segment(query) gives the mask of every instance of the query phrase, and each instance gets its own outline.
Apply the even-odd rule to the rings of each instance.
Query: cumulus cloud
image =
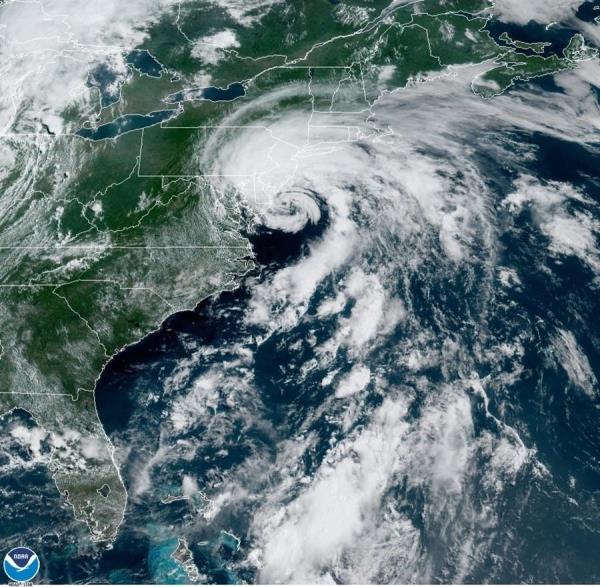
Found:
[[[504,21],[524,25],[531,21],[534,21],[545,24],[553,22],[561,22],[572,18],[583,1],[580,0],[496,0],[495,5],[494,12],[497,17]]]
[[[240,47],[234,31],[226,29],[200,39],[194,42],[194,46],[192,50],[192,55],[206,64],[215,65],[227,53],[224,51]]]
[[[355,365],[347,375],[339,382],[335,393],[335,397],[340,399],[349,397],[363,390],[369,383],[371,376],[371,372],[369,368],[363,365]]]
[[[214,0],[217,5],[228,12],[232,18],[236,20],[241,24],[247,26],[252,24],[258,20],[258,15],[263,11],[267,9],[271,6],[283,0]]]
[[[530,176],[522,176],[515,183],[515,190],[505,198],[504,204],[514,213],[520,212],[525,207],[532,209],[534,221],[544,235],[548,238],[550,251],[558,255],[573,255],[579,258],[596,272],[600,271],[600,258],[598,254],[598,244],[600,237],[600,223],[592,212],[598,210],[593,201],[568,184],[556,182],[543,183]],[[573,201],[588,210],[575,209],[572,205]]]
[[[552,353],[556,361],[566,372],[572,385],[576,386],[580,389],[593,400],[598,394],[598,383],[586,354],[578,343],[572,332],[561,329],[559,329],[555,338]]]
[[[404,402],[387,401],[376,414],[371,425],[360,437],[342,446],[331,454],[332,465],[324,465],[310,488],[288,506],[282,516],[273,516],[269,509],[258,519],[266,525],[261,531],[265,536],[263,569],[260,576],[261,582],[283,582],[306,583],[323,581],[323,569],[343,548],[351,546],[370,525],[397,458],[398,449],[408,426],[403,420],[407,407]]]
[[[447,522],[457,516],[462,520],[477,517],[483,525],[495,523],[489,507],[480,512],[468,492],[478,468],[473,468],[478,459],[486,460],[484,482],[493,496],[514,479],[526,462],[529,453],[512,438],[495,439],[489,434],[477,435],[474,429],[469,397],[460,390],[449,387],[429,399],[417,418],[409,417],[409,410],[413,397],[395,394],[390,389],[383,403],[372,415],[368,426],[336,444],[327,454],[315,475],[295,497],[286,500],[279,491],[262,497],[261,506],[255,514],[253,527],[258,546],[249,557],[260,569],[260,581],[274,583],[369,583],[373,582],[408,583],[433,581],[426,545],[428,531],[443,532],[447,540],[457,540],[455,554],[462,569],[453,580],[459,583],[478,549],[473,545],[486,539],[473,528]],[[407,514],[399,512],[392,488],[403,486],[416,495],[423,495],[427,504],[417,527]]]

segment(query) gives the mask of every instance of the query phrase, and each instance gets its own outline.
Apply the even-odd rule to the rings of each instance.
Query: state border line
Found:
[[[67,250],[71,249],[75,250],[88,249],[92,250],[99,249],[104,250],[109,249],[144,250],[158,250],[181,249],[203,249],[216,250],[221,249],[225,250],[230,249],[247,249],[250,247],[243,245],[176,245],[154,246],[142,246],[110,245],[107,246],[99,245],[10,245],[0,246],[0,250],[41,250],[50,249]]]

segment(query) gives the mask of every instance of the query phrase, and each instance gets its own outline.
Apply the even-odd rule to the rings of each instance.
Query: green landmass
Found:
[[[517,40],[513,40],[505,31],[500,35],[499,39],[514,47],[518,49],[529,50],[535,53],[539,54],[543,54],[547,47],[551,46],[551,43],[546,42],[542,42],[530,43]]]

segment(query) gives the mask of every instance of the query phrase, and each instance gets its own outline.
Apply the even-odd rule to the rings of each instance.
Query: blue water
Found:
[[[240,83],[232,83],[226,88],[221,88],[212,86],[201,88],[189,88],[170,95],[165,98],[165,102],[170,103],[176,103],[186,101],[192,101],[203,100],[215,102],[219,102],[232,101],[241,97],[245,96],[246,93],[244,85]]]
[[[95,88],[99,91],[101,107],[105,108],[117,103],[120,99],[120,91],[124,78],[120,80],[120,76],[111,68],[106,64],[100,64],[91,71],[88,77],[87,84],[90,87]]]
[[[499,38],[505,31],[512,40],[528,43],[541,42],[549,43],[549,45],[545,50],[547,54],[561,54],[567,46],[573,35],[573,31],[567,28],[560,26],[547,27],[535,22],[531,22],[526,26],[521,26],[496,20],[490,20],[486,27],[496,42],[500,45],[506,44]]]
[[[165,121],[176,115],[180,111],[176,110],[161,110],[144,115],[138,114],[130,114],[124,115],[108,123],[101,125],[96,128],[82,128],[75,132],[75,134],[86,139],[97,141],[116,138],[116,137],[125,133],[155,125]]]
[[[121,88],[126,78],[123,74],[117,71],[108,63],[101,63],[91,70],[87,81],[87,85],[92,88],[96,88],[100,94],[100,104],[102,108],[106,108],[119,102],[121,97]],[[142,74],[155,78],[161,78],[164,67],[146,50],[133,50],[125,56],[126,63]]]
[[[177,547],[179,540],[175,537],[170,538],[156,539],[151,544],[148,554],[148,570],[153,582],[160,584],[184,584],[189,583],[185,570],[171,556]]]
[[[587,22],[591,22],[600,16],[600,0],[588,0],[581,5],[577,11],[576,16],[581,20]]]
[[[231,101],[236,99],[245,95],[245,87],[240,83],[232,83],[227,88],[211,87],[205,88],[203,92],[203,98],[210,101]]]

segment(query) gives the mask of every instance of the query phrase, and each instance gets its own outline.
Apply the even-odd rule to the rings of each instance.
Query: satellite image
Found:
[[[53,584],[555,584],[600,583],[600,0],[0,0],[0,543],[7,580]]]

